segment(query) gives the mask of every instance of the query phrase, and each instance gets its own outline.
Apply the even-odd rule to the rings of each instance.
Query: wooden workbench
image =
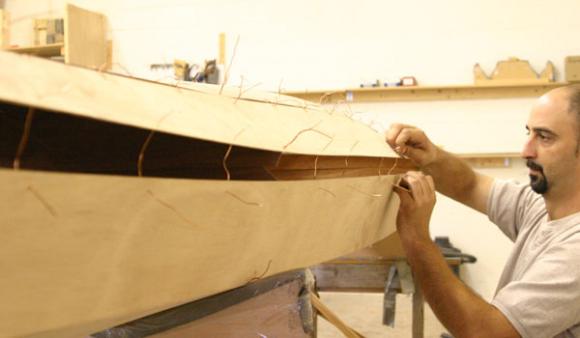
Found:
[[[397,266],[400,274],[403,269],[407,271],[408,276],[401,277],[401,287],[397,292],[402,293],[412,293],[412,338],[424,338],[424,298],[418,284],[414,283],[402,248],[397,234],[395,233],[373,246],[339,258],[314,266],[310,268],[315,276],[317,290],[323,292],[369,292],[386,293],[388,277],[392,267]],[[462,263],[461,258],[446,257],[447,264],[459,276],[459,268]]]

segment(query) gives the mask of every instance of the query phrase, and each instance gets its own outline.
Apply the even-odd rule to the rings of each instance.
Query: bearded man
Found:
[[[580,338],[580,85],[557,88],[542,96],[533,107],[526,126],[529,136],[523,148],[522,155],[529,168],[530,184],[522,185],[496,179],[474,172],[465,162],[435,146],[419,128],[400,124],[392,125],[387,133],[387,142],[399,155],[411,159],[422,171],[408,173],[403,177],[410,190],[395,187],[401,203],[397,219],[397,229],[415,277],[423,291],[427,301],[443,325],[457,338],[468,337]],[[451,272],[429,234],[429,222],[435,202],[435,190],[487,215],[514,243],[514,247],[501,276],[496,293],[490,304],[465,285]]]

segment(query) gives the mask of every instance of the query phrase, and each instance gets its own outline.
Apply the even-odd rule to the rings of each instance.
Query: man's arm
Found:
[[[401,124],[393,124],[387,133],[387,143],[400,155],[410,159],[425,173],[433,177],[436,183],[439,192],[487,215],[487,201],[493,181],[491,177],[476,173],[466,162],[434,145],[427,137],[423,131],[415,127]]]
[[[504,338],[521,337],[502,312],[484,300],[464,284],[452,273],[436,245],[432,242],[425,242],[406,247],[409,263],[427,301],[430,305],[437,317],[455,338],[470,337],[485,337]]]
[[[429,222],[435,202],[435,192],[433,179],[420,172],[410,172],[403,176],[411,191],[403,190],[395,186],[395,192],[399,195],[401,202],[397,219],[397,228],[404,249],[415,278],[418,282],[424,294],[427,301],[440,321],[456,338],[473,337],[515,338],[521,337],[503,313],[476,294],[464,284],[452,273],[437,246],[432,242],[429,231]]]

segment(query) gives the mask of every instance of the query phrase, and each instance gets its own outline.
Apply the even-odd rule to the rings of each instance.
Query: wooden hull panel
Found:
[[[395,176],[389,176],[297,181],[230,181],[148,178],[106,175],[69,174],[0,169],[0,231],[2,238],[0,249],[0,329],[2,336],[53,337],[81,337],[153,313],[245,284],[287,270],[314,265],[370,245],[394,232],[398,198],[391,192]]]

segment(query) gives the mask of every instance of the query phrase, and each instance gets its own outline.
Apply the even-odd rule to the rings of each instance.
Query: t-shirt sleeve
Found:
[[[540,338],[553,337],[569,329],[580,322],[580,257],[577,253],[580,243],[580,234],[578,232],[544,252],[520,280],[511,282],[501,289],[492,302],[510,321],[521,335],[525,338]]]
[[[489,219],[499,227],[505,235],[513,241],[515,241],[525,217],[526,212],[532,204],[531,200],[537,198],[538,195],[533,192],[527,185],[520,184],[510,181],[495,179],[490,192],[487,203],[487,211]]]

